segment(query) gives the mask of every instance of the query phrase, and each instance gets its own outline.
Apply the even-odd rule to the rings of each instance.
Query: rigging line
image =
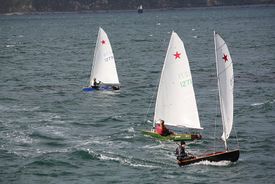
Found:
[[[221,50],[224,45],[226,45],[224,41],[223,44],[222,43],[220,47],[217,47],[217,50]]]
[[[155,97],[156,92],[155,92],[157,89],[158,85],[156,85],[154,92],[151,98],[150,103],[145,115],[144,119],[144,123],[146,123],[146,120],[147,118],[152,105],[154,97]]]
[[[157,84],[154,91],[153,95],[152,95],[150,103],[145,115],[144,119],[144,123],[146,123],[146,120],[148,116],[150,110],[153,103],[154,98],[155,100],[155,94],[156,96],[158,87],[159,85],[160,79],[159,77],[158,83],[154,83]],[[163,43],[166,43],[166,39],[165,38],[162,40],[162,44],[161,44],[162,46],[166,44]],[[161,69],[160,76],[161,76],[162,71],[162,67]],[[156,64],[160,61],[156,61],[155,64]],[[155,28],[155,34],[156,32],[157,28],[156,30]],[[154,126],[154,121],[153,123],[153,128]]]
[[[216,104],[216,113],[214,121],[215,122],[214,129],[214,152],[216,152],[216,137],[217,123],[218,107],[219,103],[217,98],[219,97],[219,90],[218,88],[217,92],[218,90],[218,94],[215,95],[216,99],[215,98]],[[216,51],[217,53],[216,48],[216,38],[214,34],[214,38],[215,52],[215,57],[216,69],[217,71],[217,55]],[[217,80],[218,80],[218,76],[214,79]],[[219,85],[218,82],[217,85]]]
[[[239,143],[237,133],[234,125],[233,123],[233,127],[236,138],[238,148],[238,150],[240,146]]]
[[[88,87],[92,86],[90,84],[90,78],[86,80],[88,81],[85,83],[88,83]]]
[[[91,84],[92,77],[93,73],[92,72],[94,69],[94,59],[96,55],[96,51],[98,46],[99,35],[99,31],[98,30],[97,37],[95,45],[93,52],[93,55],[91,59],[91,64],[90,69],[91,67],[90,73],[90,77],[88,79],[88,86],[92,85]],[[91,52],[92,54],[92,51]]]
[[[240,146],[239,143],[237,133],[235,126],[235,123],[233,123],[233,127],[236,139],[238,148],[238,150]],[[236,92],[236,90],[234,94],[235,96]],[[233,113],[234,113],[234,112],[233,111]],[[233,115],[233,117],[234,117],[234,116]]]
[[[214,123],[215,121],[215,125],[214,128],[215,126],[214,131],[214,152],[216,152],[216,138],[217,124],[218,110],[219,104],[218,99],[218,95],[220,94],[216,94],[215,97],[216,97],[215,102],[216,100],[216,112],[215,119]]]

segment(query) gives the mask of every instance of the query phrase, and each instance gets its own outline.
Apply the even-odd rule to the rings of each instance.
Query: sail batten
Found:
[[[94,51],[93,64],[90,77],[90,87],[93,83],[94,77],[98,81],[100,81],[104,84],[115,84],[119,85],[119,81],[114,57],[110,41],[105,31],[100,27],[98,33],[98,35],[95,49]]]
[[[165,121],[165,124],[173,126],[178,126],[191,128],[196,129],[201,129],[197,107],[190,68],[189,65],[189,61],[185,49],[183,42],[175,32],[172,32],[163,67],[161,74],[158,90],[155,108],[155,112],[154,121],[161,119]]]
[[[229,67],[230,71],[232,66],[229,66],[232,65],[232,62],[231,64],[222,71],[220,71],[217,75],[218,79],[220,76],[221,75],[222,75]]]

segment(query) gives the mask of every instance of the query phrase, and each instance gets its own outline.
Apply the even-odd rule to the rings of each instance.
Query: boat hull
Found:
[[[240,152],[238,151],[240,150],[232,150],[234,151],[230,151],[218,152],[212,153],[205,155],[196,157],[192,157],[179,161],[178,159],[178,165],[181,166],[187,165],[195,163],[202,161],[208,161],[212,162],[227,161],[236,162],[238,160]]]
[[[161,135],[155,132],[150,131],[142,130],[142,133],[145,135],[147,135],[162,141],[191,141],[197,139],[201,139],[201,135],[199,134],[178,134],[165,136],[161,136]]]
[[[86,87],[82,89],[84,92],[88,92],[99,91],[108,91],[117,90],[120,88],[114,89],[114,87],[112,86],[101,86],[98,88]]]

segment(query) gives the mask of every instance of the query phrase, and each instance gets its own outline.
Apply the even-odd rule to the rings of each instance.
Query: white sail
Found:
[[[165,124],[175,126],[180,126],[197,129],[201,129],[195,96],[192,82],[192,78],[188,60],[183,42],[174,31],[171,36],[171,37],[163,67],[159,85],[158,90],[155,108],[154,122],[160,119],[165,120]]]
[[[100,81],[104,84],[119,84],[119,81],[117,73],[116,66],[113,53],[110,42],[107,35],[103,29],[99,27],[97,42],[96,41],[96,46],[94,52],[93,64],[91,72],[90,81],[90,87],[93,83],[93,79],[96,78],[97,82]]]
[[[233,66],[231,57],[227,46],[225,42],[221,37],[220,35],[214,32],[215,51],[216,57],[216,65],[217,71],[218,85],[219,93],[220,105],[223,127],[223,133],[222,138],[225,142],[225,145],[227,148],[226,144],[226,140],[230,135],[232,129],[233,121],[233,89],[234,85]]]

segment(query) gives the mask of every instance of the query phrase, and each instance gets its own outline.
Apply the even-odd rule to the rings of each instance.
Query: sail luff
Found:
[[[174,126],[190,128],[197,129],[201,129],[198,113],[194,90],[193,88],[192,79],[191,73],[189,65],[189,61],[182,41],[176,33],[172,32],[169,44],[164,62],[159,84],[156,102],[155,111],[154,121],[161,119],[165,121],[165,124]]]
[[[94,77],[93,73],[94,69],[96,62],[95,64],[96,55],[98,52],[98,46],[100,35],[100,33],[101,27],[99,27],[97,38],[96,44],[95,47],[93,59],[92,63],[92,67],[90,75],[90,86],[94,85],[93,84],[93,75]]]
[[[159,116],[165,112],[161,111],[161,108],[158,108],[160,105],[161,107],[160,100],[157,100],[160,98],[161,94],[160,88],[161,86],[161,82],[163,79],[161,78],[163,78],[166,65],[166,64],[165,60],[166,61],[168,56],[168,52],[166,52],[166,54],[164,62],[162,69],[160,78],[158,88],[157,96],[155,106],[154,119],[154,123],[161,119],[164,120],[164,118],[160,118],[163,116]],[[171,46],[172,42],[171,39],[172,41],[172,36],[174,32],[173,30],[172,33],[172,34],[170,38],[169,44],[167,50],[169,50]],[[166,122],[166,124],[170,124],[168,123]]]

